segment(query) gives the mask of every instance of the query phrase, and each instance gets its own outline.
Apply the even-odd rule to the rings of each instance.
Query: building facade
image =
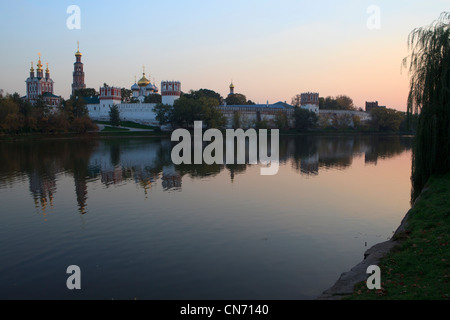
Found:
[[[301,108],[308,110],[317,114],[318,116],[319,112],[319,93],[314,93],[309,92],[305,93],[301,93]]]
[[[163,81],[162,80],[161,85],[162,104],[171,105],[173,106],[176,100],[180,98],[181,94],[181,82],[177,81]]]
[[[366,102],[366,107],[365,105],[366,112],[371,112],[372,110],[381,108],[386,109],[386,106],[380,106],[378,105],[378,101],[374,101],[376,102]]]
[[[145,72],[142,78],[138,83],[139,88],[138,103],[122,103],[121,89],[117,87],[112,87],[106,86],[99,89],[100,94],[98,101],[92,101],[86,105],[92,120],[109,121],[109,113],[112,106],[117,105],[120,115],[121,121],[131,121],[147,125],[159,126],[159,123],[156,119],[156,115],[153,109],[157,104],[155,103],[143,103],[146,94],[154,94],[158,92],[156,86],[152,87],[154,88],[153,93],[149,93],[147,88],[150,83],[145,77]],[[177,99],[181,96],[181,83],[177,81],[163,81],[161,84],[162,103],[170,105],[173,105]]]
[[[156,85],[151,83],[146,77],[145,73],[145,69],[144,68],[142,77],[136,84],[136,80],[135,82],[131,87],[132,95],[133,99],[137,100],[141,103],[143,103],[146,97],[153,94],[157,94],[159,93],[159,89]]]
[[[51,78],[48,63],[46,64],[45,75],[44,74],[43,66],[41,60],[40,53],[37,65],[36,74],[31,61],[30,75],[26,80],[26,95],[22,98],[30,101],[34,106],[40,97],[41,97],[46,105],[55,108],[60,105],[60,97],[54,94],[54,82]]]

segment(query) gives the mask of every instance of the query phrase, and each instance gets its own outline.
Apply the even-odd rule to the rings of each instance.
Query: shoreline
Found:
[[[173,132],[167,131],[161,131],[159,132],[142,130],[144,131],[127,131],[123,132],[119,131],[101,132],[90,132],[81,134],[79,133],[59,133],[55,134],[49,133],[35,133],[11,135],[0,135],[0,141],[6,141],[11,142],[29,140],[40,140],[63,139],[109,138],[118,138],[122,137],[139,138],[144,138],[152,137],[157,138],[170,137]],[[307,132],[280,132],[279,136],[414,136],[414,133],[408,132],[377,132],[345,131],[311,131]]]
[[[405,231],[408,221],[409,216],[414,208],[414,205],[407,213],[399,226],[393,235],[391,239],[377,244],[365,251],[363,260],[348,271],[341,274],[341,275],[334,285],[324,291],[317,297],[313,300],[340,300],[353,294],[355,285],[362,282],[367,281],[369,275],[366,272],[368,267],[372,265],[377,265],[380,260],[386,255],[391,252],[392,249],[400,245],[402,241],[398,239],[401,233]],[[420,198],[419,196],[416,201]]]

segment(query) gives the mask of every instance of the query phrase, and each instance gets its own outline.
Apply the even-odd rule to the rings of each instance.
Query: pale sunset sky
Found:
[[[180,80],[183,92],[204,88],[219,92],[224,98],[229,92],[229,86],[232,79],[238,93],[246,94],[247,99],[261,103],[283,101],[290,103],[293,96],[303,92],[319,92],[322,97],[345,94],[351,97],[357,107],[364,107],[366,101],[379,101],[380,105],[405,111],[409,80],[408,71],[401,68],[402,59],[408,55],[407,36],[414,28],[428,25],[450,7],[450,0],[370,0],[323,0],[311,1],[289,0],[239,0],[218,1],[214,0],[116,1],[19,1],[1,1],[0,20],[0,32],[2,41],[0,89],[25,95],[25,80],[29,76],[30,62],[37,63],[39,51],[42,55],[42,64],[48,62],[52,78],[55,82],[54,93],[68,99],[71,92],[72,74],[78,39],[83,58],[86,86],[97,90],[104,83],[129,89],[134,82],[135,76],[140,79],[144,64],[147,77],[159,87],[162,80]],[[70,30],[65,23],[70,15],[66,11],[71,4],[80,7],[80,29]],[[368,12],[370,6],[379,8],[379,29],[370,29],[367,22],[374,21],[374,11]]]

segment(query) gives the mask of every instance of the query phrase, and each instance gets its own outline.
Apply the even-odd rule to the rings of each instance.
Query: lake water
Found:
[[[390,238],[410,207],[411,137],[348,136],[336,137],[301,136],[281,136],[280,141],[280,169],[276,176],[260,176],[260,165],[173,165],[170,156],[172,145],[169,139],[141,138],[0,142],[0,299],[284,299],[313,299],[335,283],[338,277],[363,259],[363,254],[369,247]],[[72,264],[81,268],[81,290],[69,291],[66,286],[67,268]]]

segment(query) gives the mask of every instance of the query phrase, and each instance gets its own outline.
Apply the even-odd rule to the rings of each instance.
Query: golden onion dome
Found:
[[[77,52],[75,54],[76,57],[81,57],[82,55],[82,54],[79,50],[79,41],[77,41]]]
[[[41,62],[41,55],[42,54],[38,53],[39,59],[37,65],[37,70],[40,71],[42,70],[42,66],[43,66]]]
[[[34,72],[33,63],[32,61],[31,64],[30,72]]]
[[[230,86],[230,88],[235,88],[233,83],[231,83]]]
[[[138,85],[141,87],[148,86],[146,85],[150,84],[150,81],[145,77],[145,73],[143,73],[143,77],[138,81]]]

